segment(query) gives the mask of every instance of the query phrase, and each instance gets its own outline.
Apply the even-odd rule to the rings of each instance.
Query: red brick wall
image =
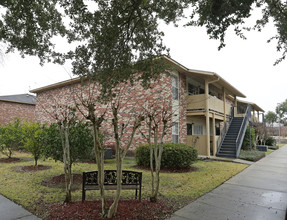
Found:
[[[23,120],[34,120],[35,118],[35,105],[18,103],[14,102],[0,101],[0,124],[3,125],[11,122],[17,117],[22,119]]]
[[[171,91],[171,79],[169,76],[163,75],[160,80],[152,84],[153,89],[143,89],[138,82],[132,86],[128,85],[121,87],[120,108],[120,122],[132,125],[135,113],[142,112],[142,106],[149,107],[153,102],[162,105],[164,103],[171,109],[172,94]],[[90,94],[94,97],[98,94],[91,84],[80,85],[79,83],[76,84],[64,86],[41,92],[37,94],[36,111],[36,119],[41,122],[48,122],[50,123],[56,120],[48,114],[54,111],[52,106],[54,106],[59,104],[64,105],[74,106],[75,101],[81,96],[86,97]],[[181,75],[180,82],[181,87],[180,94],[180,101],[184,104],[180,109],[181,114],[180,119],[180,129],[180,141],[185,143],[186,137],[186,127],[185,104],[185,94],[184,90],[185,86],[185,77]],[[101,128],[106,134],[106,144],[114,144],[113,135],[111,124],[112,114],[110,104],[107,108],[106,117],[107,119]],[[133,147],[140,144],[145,144],[146,140],[142,136],[140,132],[138,131],[135,136]],[[172,141],[171,129],[169,129],[165,138],[166,143]],[[148,129],[144,121],[139,129],[144,133],[146,133]],[[129,137],[131,133],[131,125],[125,132],[125,137]],[[100,113],[106,110],[106,106],[102,105],[98,108]],[[122,142],[127,143],[127,138],[123,138]],[[78,111],[78,116],[82,118],[82,116]]]

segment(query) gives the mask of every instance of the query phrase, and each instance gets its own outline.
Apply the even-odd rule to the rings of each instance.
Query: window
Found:
[[[192,124],[188,123],[187,124],[187,135],[192,135]]]
[[[173,100],[178,100],[179,93],[178,84],[179,84],[178,82],[178,78],[176,76],[172,76],[172,94]]]
[[[203,125],[201,125],[195,124],[194,127],[194,135],[203,135]]]
[[[179,143],[179,123],[177,122],[173,122],[172,129],[172,142],[175,143]]]

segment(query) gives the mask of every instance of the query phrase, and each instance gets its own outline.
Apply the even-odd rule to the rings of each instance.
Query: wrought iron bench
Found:
[[[122,189],[131,190],[135,190],[135,197],[137,200],[138,192],[139,190],[139,202],[141,199],[142,177],[142,172],[123,170],[122,173]],[[98,179],[98,171],[91,171],[87,172],[83,172],[82,196],[82,202],[85,201],[86,193],[87,190],[99,190]],[[106,190],[116,190],[117,186],[117,174],[116,170],[105,170],[104,173],[104,185]]]

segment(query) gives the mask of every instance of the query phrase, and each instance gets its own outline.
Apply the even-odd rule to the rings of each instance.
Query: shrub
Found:
[[[196,161],[198,154],[197,155],[197,150],[190,146],[184,144],[178,143],[165,143],[163,147],[163,151],[161,163],[161,167],[164,168],[175,169],[179,169],[188,167],[195,161]],[[150,152],[149,145],[142,145],[137,147],[135,155],[137,165],[146,166],[150,166]]]
[[[93,138],[88,124],[80,121],[70,126],[69,133],[70,150],[71,162],[73,163],[79,160],[91,159],[94,158],[93,147]],[[59,131],[58,124],[55,123],[50,125],[51,126],[47,129],[46,140],[46,146],[44,150],[44,156],[53,158],[55,161],[59,161],[63,162],[63,149],[62,145]]]
[[[268,149],[275,150],[277,150],[279,147],[275,145],[271,146],[268,146]]]
[[[13,122],[7,124],[1,127],[0,128],[0,152],[5,155],[9,158],[11,158],[14,151],[17,150],[21,143],[22,137],[22,127],[20,119],[16,118]]]
[[[257,150],[241,150],[240,153],[239,158],[242,159],[250,161],[257,161],[262,158],[265,157],[265,153]]]
[[[268,137],[266,140],[265,144],[268,146],[274,146],[276,144],[276,140],[272,137]]]
[[[43,125],[38,122],[25,122],[23,126],[23,138],[22,142],[24,145],[25,149],[31,153],[33,155],[35,163],[35,168],[38,164],[38,159],[41,158],[45,144],[45,138],[47,130],[46,125]]]

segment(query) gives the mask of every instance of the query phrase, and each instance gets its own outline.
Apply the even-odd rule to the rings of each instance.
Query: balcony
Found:
[[[200,94],[198,95],[191,95],[186,98],[187,110],[187,112],[205,112],[206,108],[206,101],[205,94]],[[221,100],[215,97],[211,96],[210,95],[208,99],[209,103],[209,111],[217,113],[225,115],[224,114],[224,104],[223,100]],[[232,107],[229,103],[225,103],[225,113],[228,115],[232,114],[231,113],[231,107]]]

